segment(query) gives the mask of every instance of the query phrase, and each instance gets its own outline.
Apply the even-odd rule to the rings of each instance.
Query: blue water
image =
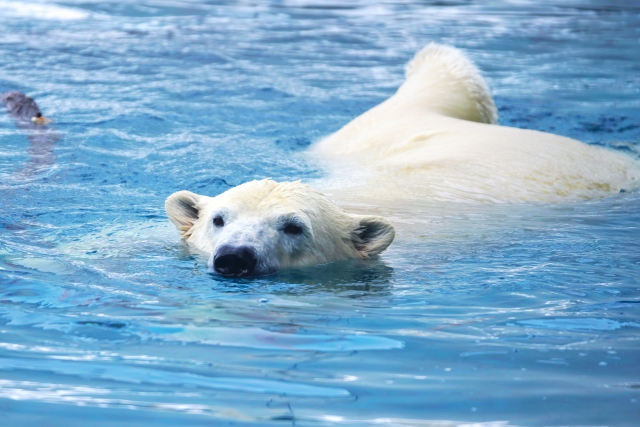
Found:
[[[213,196],[251,179],[311,180],[323,177],[323,170],[305,157],[305,147],[390,96],[403,80],[403,66],[426,42],[437,41],[465,49],[481,68],[493,88],[503,124],[552,132],[640,156],[640,6],[635,2],[596,0],[530,1],[366,1],[274,0],[267,2],[74,0],[49,2],[0,0],[0,91],[20,90],[34,97],[45,115],[56,120],[43,145],[0,113],[0,426],[129,426],[295,425],[300,426],[449,426],[471,423],[483,426],[637,426],[640,413],[640,192],[632,191],[601,200],[569,204],[491,205],[431,204],[400,216],[415,222],[413,233],[403,233],[379,259],[292,270],[259,279],[223,280],[206,270],[206,257],[186,248],[163,215],[166,196],[182,188]]]

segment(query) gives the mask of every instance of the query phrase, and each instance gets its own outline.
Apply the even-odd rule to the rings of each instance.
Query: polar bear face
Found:
[[[209,267],[222,276],[239,277],[269,274],[282,268],[322,264],[347,259],[362,259],[378,254],[387,248],[395,236],[394,227],[385,219],[378,216],[357,215],[346,213],[323,195],[298,182],[277,182],[269,180],[247,182],[216,197],[208,197],[185,191],[176,192],[168,198],[165,204],[167,215],[181,233],[183,239],[197,248],[210,254]]]

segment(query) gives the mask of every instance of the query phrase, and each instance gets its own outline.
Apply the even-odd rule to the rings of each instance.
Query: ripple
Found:
[[[211,377],[188,373],[180,373],[122,365],[75,362],[67,362],[56,360],[49,360],[0,358],[0,370],[21,370],[53,372],[57,374],[77,376],[84,378],[114,381],[123,383],[146,384],[169,386],[206,388],[219,390],[252,393],[331,398],[340,397],[347,397],[351,394],[345,389],[316,386],[298,383],[253,378],[217,377]]]
[[[370,335],[320,335],[285,333],[273,332],[258,328],[235,328],[221,327],[215,328],[207,327],[187,326],[181,327],[173,326],[148,326],[137,332],[142,337],[151,337],[157,339],[205,344],[210,345],[234,346],[278,350],[314,351],[323,351],[327,352],[365,350],[380,350],[399,349],[404,347],[403,342],[388,338]]]
[[[538,319],[518,321],[517,323],[522,325],[539,328],[546,329],[573,331],[611,331],[627,327],[640,328],[640,323],[632,322],[621,322],[609,319],[597,318],[557,318],[553,319]]]

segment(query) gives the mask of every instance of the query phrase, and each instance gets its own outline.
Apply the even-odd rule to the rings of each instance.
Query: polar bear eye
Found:
[[[303,228],[298,225],[293,223],[290,223],[285,226],[283,230],[286,234],[297,235],[302,234],[303,230],[301,229]]]
[[[217,216],[213,218],[213,223],[216,227],[220,227],[224,226],[224,221],[222,217],[220,216]]]

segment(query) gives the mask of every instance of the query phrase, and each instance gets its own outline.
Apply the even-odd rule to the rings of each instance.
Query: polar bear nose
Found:
[[[221,246],[215,255],[213,264],[215,272],[222,276],[229,277],[246,277],[252,275],[257,263],[257,259],[254,250],[245,246],[233,247],[235,246]]]

